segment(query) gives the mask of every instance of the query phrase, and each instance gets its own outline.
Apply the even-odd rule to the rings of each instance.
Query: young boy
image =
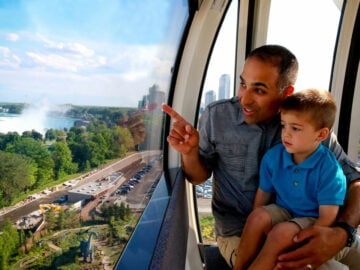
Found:
[[[261,163],[259,188],[254,201],[254,210],[249,216],[242,235],[236,259],[235,269],[256,269],[261,270],[274,269],[278,255],[293,246],[293,238],[300,230],[313,225],[322,226],[331,226],[335,220],[340,206],[344,201],[346,189],[346,181],[340,165],[332,153],[320,143],[328,137],[335,118],[336,106],[330,93],[313,89],[303,90],[286,97],[280,108],[282,131],[282,143],[275,146],[266,153]],[[275,204],[266,205],[271,201],[272,195],[275,195]]]

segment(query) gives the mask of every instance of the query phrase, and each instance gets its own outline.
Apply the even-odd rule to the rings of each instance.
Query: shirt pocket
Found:
[[[216,150],[218,154],[219,158],[219,166],[224,168],[225,169],[232,170],[238,172],[244,172],[245,170],[246,159],[248,146],[245,144],[241,144],[237,142],[238,143],[218,143]]]

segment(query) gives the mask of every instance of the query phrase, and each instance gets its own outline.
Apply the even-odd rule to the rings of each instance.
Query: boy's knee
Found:
[[[299,231],[299,230],[298,226],[294,223],[290,222],[284,222],[275,225],[268,234],[267,236],[267,240],[271,241],[274,243],[281,243],[286,242],[286,243],[290,242],[292,243],[294,235]]]
[[[259,224],[271,224],[271,219],[270,215],[267,210],[261,207],[254,209],[250,214],[247,219],[247,223],[251,225],[254,225],[259,226]]]

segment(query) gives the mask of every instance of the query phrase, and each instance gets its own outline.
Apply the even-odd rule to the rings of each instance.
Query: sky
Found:
[[[183,25],[179,24],[178,16],[184,16],[186,8],[180,3],[176,6],[174,1],[154,0],[54,0],[50,1],[34,0],[0,0],[0,102],[23,102],[35,104],[63,104],[136,107],[142,96],[147,94],[149,87],[156,83],[165,92],[168,88],[172,65],[176,52],[173,45],[179,43],[179,37],[174,35]],[[300,69],[297,88],[314,87],[326,88],[328,83],[332,58],[332,45],[335,41],[334,32],[323,29],[337,29],[337,25],[332,18],[339,15],[339,11],[333,1],[325,0],[272,0],[273,10],[270,16],[270,29],[267,42],[284,45],[294,52],[300,62]],[[232,9],[225,20],[213,53],[203,93],[209,90],[218,90],[219,79],[222,74],[230,74],[233,82],[233,72],[235,32],[236,10]],[[310,3],[314,9],[304,8],[304,2]],[[283,12],[290,9],[297,12]],[[321,10],[321,20],[319,20],[319,10]]]
[[[267,44],[279,44],[284,46],[294,53],[299,62],[299,72],[295,90],[301,90],[307,88],[315,88],[328,89],[333,58],[333,51],[336,39],[336,34],[338,27],[338,21],[334,18],[339,18],[341,4],[343,0],[271,0],[271,10],[269,20],[269,30],[267,36]],[[218,38],[208,70],[203,92],[203,101],[206,92],[210,90],[214,90],[218,96],[219,77],[223,74],[230,74],[232,82],[231,89],[234,89],[233,83],[234,77],[233,72],[234,46],[236,30],[233,26],[236,22],[236,6],[234,5],[225,19]]]
[[[334,49],[338,27],[341,4],[342,0],[272,0],[273,9],[270,15],[269,29],[267,42],[271,44],[276,43],[283,45],[292,51],[298,59],[299,65],[299,72],[297,82],[295,86],[296,91],[308,88],[319,88],[329,90],[329,83]],[[284,10],[291,10],[294,12],[284,12]]]
[[[137,107],[138,102],[153,84],[158,84],[165,91],[171,74],[171,67],[176,52],[173,45],[178,43],[178,37],[171,34],[180,32],[176,29],[183,27],[176,16],[184,16],[186,8],[180,3],[175,5],[169,1],[157,0],[90,0],[54,0],[50,1],[34,0],[0,0],[0,102],[15,102],[38,103],[46,102],[59,104],[70,103],[78,105],[88,105]]]

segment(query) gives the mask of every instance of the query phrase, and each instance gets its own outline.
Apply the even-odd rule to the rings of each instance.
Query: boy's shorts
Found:
[[[272,226],[273,226],[281,222],[288,221],[296,223],[301,229],[304,229],[311,226],[315,223],[316,219],[317,218],[309,217],[295,217],[287,210],[286,209],[275,204],[269,204],[271,205],[266,205],[261,207],[267,210],[271,218],[272,222]]]

